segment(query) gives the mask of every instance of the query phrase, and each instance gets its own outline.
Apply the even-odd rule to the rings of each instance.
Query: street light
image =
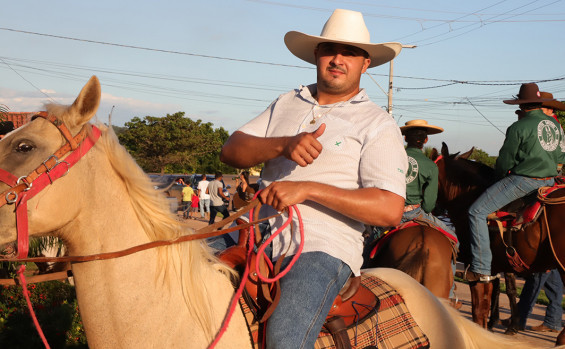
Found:
[[[388,102],[387,109],[388,113],[392,116],[392,101],[393,81],[393,65],[394,59],[390,61],[389,76],[389,86],[387,95],[388,97]],[[415,48],[418,46],[414,45],[402,45],[402,48]]]

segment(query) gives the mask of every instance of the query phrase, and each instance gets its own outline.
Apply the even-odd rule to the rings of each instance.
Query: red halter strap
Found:
[[[81,157],[89,151],[101,135],[100,130],[92,125],[92,137],[86,137],[87,124],[84,126],[74,138],[64,123],[55,117],[49,115],[45,112],[40,112],[34,117],[41,117],[49,121],[58,128],[67,142],[33,171],[29,175],[18,178],[6,170],[0,169],[0,180],[10,186],[9,189],[0,194],[0,207],[10,203],[15,205],[16,222],[18,237],[18,258],[26,258],[29,246],[27,206],[27,201],[32,198],[44,188],[48,185],[53,183],[57,179],[67,174],[70,169]],[[73,152],[63,160],[59,160],[71,151]]]

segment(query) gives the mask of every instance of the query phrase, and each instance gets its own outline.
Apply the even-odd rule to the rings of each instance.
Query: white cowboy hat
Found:
[[[363,15],[359,12],[341,9],[336,9],[326,23],[323,28],[320,36],[313,36],[295,31],[290,31],[285,35],[284,40],[287,47],[295,56],[311,64],[316,64],[316,60],[314,51],[318,44],[325,42],[332,42],[350,45],[360,48],[368,52],[371,61],[369,68],[381,65],[394,59],[400,52],[402,48],[402,44],[395,42],[374,44],[370,42],[370,35],[363,19]]]
[[[428,135],[440,133],[444,131],[443,128],[439,127],[440,126],[429,125],[427,121],[422,119],[415,119],[417,120],[412,120],[405,123],[405,126],[400,127],[401,133],[404,134],[407,130],[415,128],[421,128],[426,129],[426,131]]]

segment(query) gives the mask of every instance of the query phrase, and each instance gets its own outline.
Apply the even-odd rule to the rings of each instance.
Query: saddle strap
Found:
[[[496,222],[499,229],[501,240],[505,247],[507,259],[509,263],[516,272],[520,273],[529,270],[530,266],[522,260],[519,254],[513,246],[507,244],[505,240],[504,233],[505,229],[502,222],[498,219],[493,220]],[[510,236],[509,241],[511,245],[511,238]],[[508,230],[509,235],[511,230]]]
[[[350,349],[352,348],[351,344],[344,319],[339,316],[326,320],[324,326],[332,336],[336,349]]]

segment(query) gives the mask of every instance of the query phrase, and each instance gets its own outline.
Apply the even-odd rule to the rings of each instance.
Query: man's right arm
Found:
[[[231,166],[238,168],[249,168],[278,157],[283,156],[295,162],[300,166],[304,167],[313,162],[318,156],[322,150],[322,144],[316,139],[322,135],[325,129],[325,124],[323,124],[315,131],[310,133],[304,132],[294,136],[284,137],[259,137],[250,135],[240,131],[236,131],[231,135],[222,148],[220,156],[221,161]]]

